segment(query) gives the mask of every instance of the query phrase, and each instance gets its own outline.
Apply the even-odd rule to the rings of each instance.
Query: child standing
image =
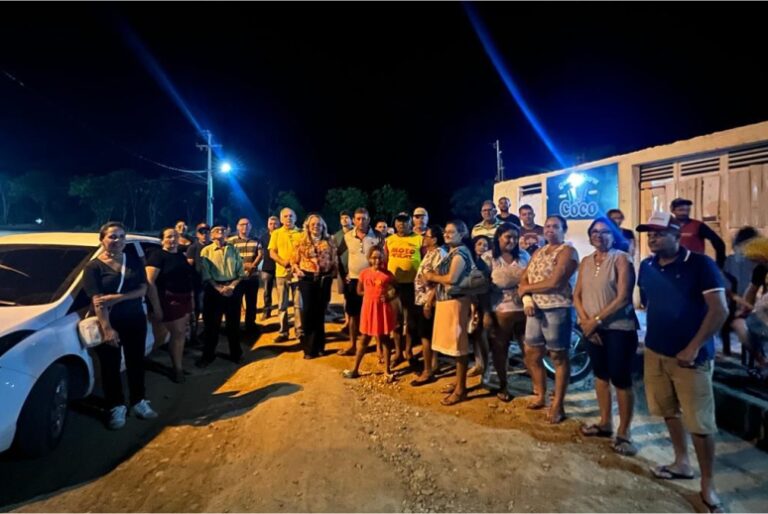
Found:
[[[354,369],[342,372],[345,378],[359,378],[359,367],[372,337],[376,337],[381,343],[384,348],[384,361],[386,369],[387,381],[394,381],[394,376],[391,370],[390,355],[392,344],[389,334],[393,331],[396,325],[396,319],[394,310],[390,302],[395,298],[395,276],[387,270],[382,249],[378,247],[370,247],[367,257],[370,267],[361,272],[357,287],[357,293],[363,297],[360,326],[361,337],[356,350]]]

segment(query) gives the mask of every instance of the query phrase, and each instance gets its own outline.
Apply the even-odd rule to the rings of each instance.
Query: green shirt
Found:
[[[202,249],[200,254],[203,284],[209,281],[226,282],[245,277],[243,262],[239,252],[234,246],[230,244],[220,247],[215,242]]]

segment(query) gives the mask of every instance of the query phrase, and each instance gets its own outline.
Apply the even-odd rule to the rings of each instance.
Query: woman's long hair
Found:
[[[520,255],[519,239],[520,237],[520,228],[515,224],[508,222],[504,222],[498,226],[494,234],[492,244],[492,255],[495,260],[501,257],[502,253],[500,245],[500,236],[507,232],[514,232],[518,241],[511,253],[514,260],[518,260]]]
[[[303,236],[301,241],[310,244],[312,243],[311,236],[309,228],[310,221],[314,218],[318,218],[322,225],[320,240],[329,240],[330,237],[327,224],[323,218],[319,213],[310,213],[305,219],[302,226],[303,230]]]

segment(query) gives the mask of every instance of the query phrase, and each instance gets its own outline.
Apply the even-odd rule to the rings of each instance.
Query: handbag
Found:
[[[90,307],[86,317],[78,322],[78,332],[81,343],[86,349],[95,347],[103,343],[104,339],[101,326],[97,316]],[[121,292],[124,282],[126,266],[126,255],[123,253],[120,282],[116,292],[118,294]]]
[[[456,284],[447,288],[446,293],[449,297],[454,298],[466,296],[481,295],[487,293],[489,289],[490,282],[486,273],[478,268],[473,261],[467,259],[463,254],[459,253],[465,261],[467,265],[465,269],[463,278]]]

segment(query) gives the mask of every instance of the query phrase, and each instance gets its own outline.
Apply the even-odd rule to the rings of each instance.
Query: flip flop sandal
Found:
[[[596,424],[582,426],[580,430],[581,434],[587,437],[603,437],[608,438],[613,436],[613,431],[605,429]]]
[[[503,389],[496,391],[496,397],[501,401],[506,403],[510,402],[513,398],[513,396],[507,391]]]
[[[526,407],[526,409],[531,410],[540,410],[546,407],[546,403],[544,402],[540,403],[536,402],[530,402]]]
[[[427,384],[436,382],[438,380],[433,376],[435,375],[431,375],[426,379],[415,379],[410,382],[410,385],[414,387],[419,387]]]
[[[337,355],[342,356],[351,356],[355,355],[355,350],[348,350],[342,349],[337,352]]]
[[[442,400],[441,401],[442,406],[451,406],[462,402],[467,399],[466,393],[459,395],[451,394]]]
[[[359,378],[360,375],[359,372],[355,372],[354,370],[344,370],[342,373],[343,378],[348,379],[354,379]]]
[[[618,454],[629,457],[634,456],[638,453],[638,450],[633,444],[630,440],[617,436],[614,441],[612,445],[612,449]]]
[[[655,478],[665,480],[673,480],[675,479],[690,480],[694,479],[694,474],[685,474],[674,471],[670,469],[667,465],[663,465],[655,468],[651,468],[651,472]]]
[[[709,503],[704,497],[700,491],[699,495],[700,499],[707,508],[710,513],[722,513],[726,512],[725,508],[722,502],[718,502],[713,504]]]
[[[548,422],[550,425],[554,425],[559,424],[563,422],[567,419],[568,419],[568,416],[564,414],[557,414],[557,416],[552,418],[548,418]]]
[[[440,389],[440,392],[444,394],[451,394],[455,390],[456,384],[454,383],[450,383]]]
[[[482,368],[476,367],[472,367],[467,373],[467,377],[472,377],[481,375],[485,372]]]

